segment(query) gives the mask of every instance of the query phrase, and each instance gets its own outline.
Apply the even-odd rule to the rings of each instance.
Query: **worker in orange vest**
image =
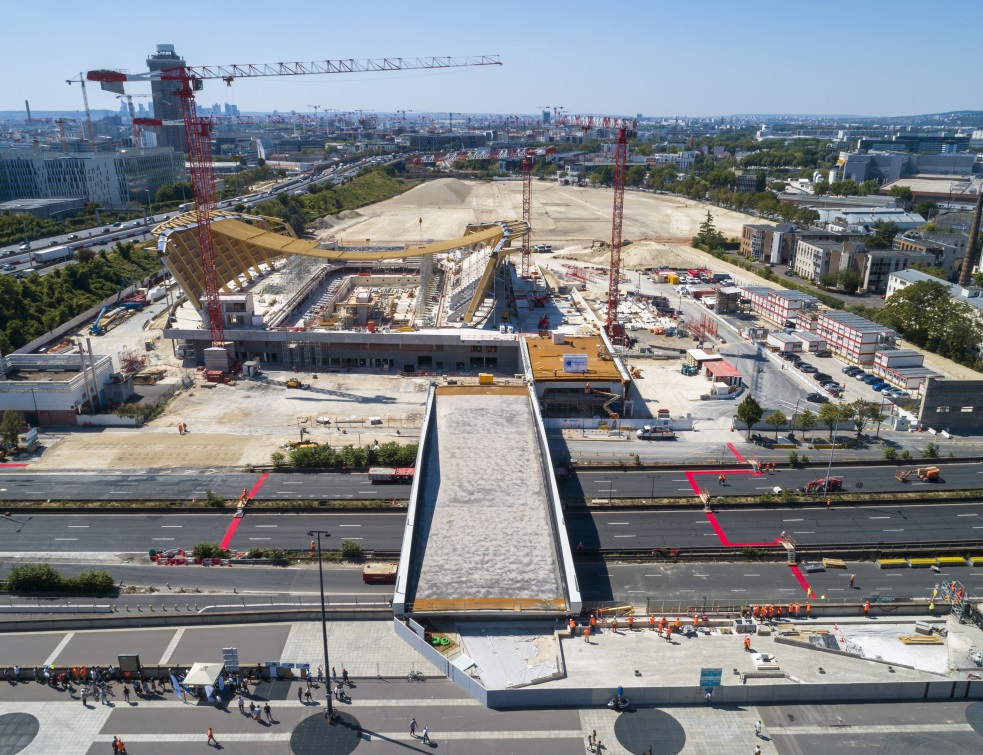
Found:
[[[569,622],[569,626],[570,632],[571,637],[575,635],[576,624],[575,620],[571,617]]]
[[[787,607],[787,615],[791,618],[793,614],[793,603],[790,602]]]
[[[798,618],[799,616],[801,606],[797,601],[794,605],[794,614],[795,618]]]
[[[774,606],[773,604],[769,604],[767,608],[767,615],[769,620],[773,618],[774,616]]]
[[[671,638],[673,630],[672,625],[667,625],[666,628],[666,634],[665,636],[667,641],[671,641]]]
[[[650,615],[649,618],[649,626],[651,632],[655,629],[655,619],[654,615]]]
[[[585,626],[584,631],[585,642],[589,643],[590,639],[589,640],[591,633],[591,627],[589,626]]]
[[[631,614],[628,618],[628,631],[631,632],[633,631],[633,626],[634,620],[632,615]]]
[[[662,617],[659,622],[658,627],[658,633],[661,635],[665,628],[668,620],[664,617]]]
[[[810,618],[811,616],[811,603],[807,601],[806,606],[806,618]]]
[[[751,652],[751,640],[750,635],[745,635],[744,642],[744,646],[745,652]]]
[[[870,605],[870,601],[869,600],[865,600],[863,607],[865,618],[869,618]]]
[[[696,628],[699,624],[699,617],[698,615],[694,615],[693,620],[693,624]]]
[[[674,622],[674,627],[677,632],[680,630],[681,622],[679,617],[676,617],[675,621]]]
[[[758,618],[759,612],[759,607],[756,603],[752,608],[752,616],[756,619]]]
[[[592,614],[590,618],[590,628],[593,632],[596,628],[596,616]]]
[[[777,618],[781,618],[782,614],[782,606],[783,605],[779,604],[776,607],[776,614]]]

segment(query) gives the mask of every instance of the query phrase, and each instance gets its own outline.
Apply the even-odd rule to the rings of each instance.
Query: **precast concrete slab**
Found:
[[[510,611],[565,612],[568,608],[564,580],[560,570],[562,524],[555,527],[551,510],[555,489],[548,455],[540,438],[542,429],[528,388],[504,386],[442,386],[435,389],[418,465],[421,469],[413,488],[409,526],[415,528],[400,571],[406,586],[397,585],[397,597],[406,589],[406,607],[414,613]]]

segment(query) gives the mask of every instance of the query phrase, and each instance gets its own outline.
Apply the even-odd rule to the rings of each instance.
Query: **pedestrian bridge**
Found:
[[[525,617],[545,617],[580,613],[581,600],[545,433],[532,385],[430,386],[417,461],[417,473],[412,487],[393,606],[397,617],[421,616],[490,617],[520,613]]]

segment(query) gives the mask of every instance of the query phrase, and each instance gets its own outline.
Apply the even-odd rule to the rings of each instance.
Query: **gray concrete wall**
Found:
[[[918,420],[923,428],[931,428],[940,432],[945,431],[958,432],[983,427],[983,380],[949,380],[931,379],[927,381]]]

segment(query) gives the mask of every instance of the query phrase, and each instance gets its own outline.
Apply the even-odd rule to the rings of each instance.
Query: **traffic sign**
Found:
[[[722,675],[722,668],[701,668],[700,677],[700,687],[716,687],[721,685]]]

